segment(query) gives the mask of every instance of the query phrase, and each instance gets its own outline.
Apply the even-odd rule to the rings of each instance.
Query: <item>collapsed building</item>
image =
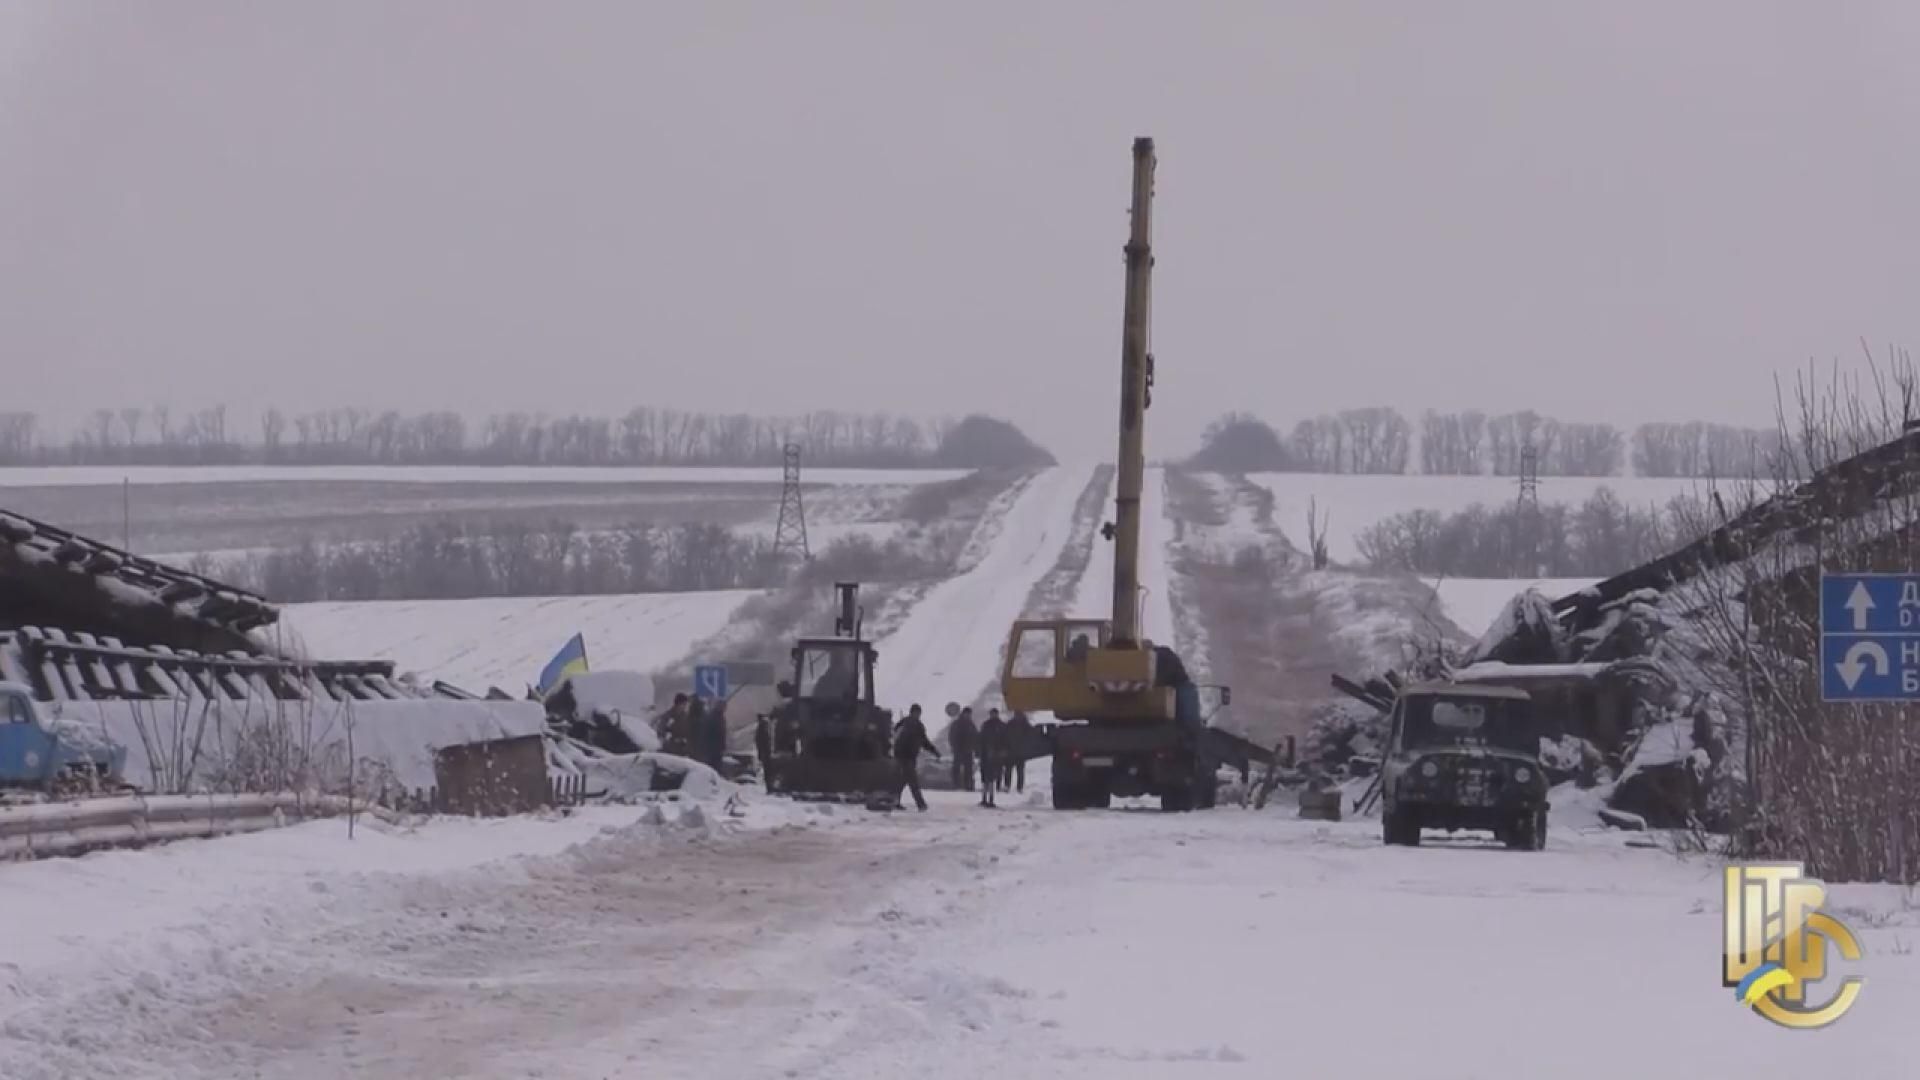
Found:
[[[279,629],[281,610],[266,598],[13,512],[0,511],[0,680],[26,688],[54,724],[126,747],[126,781],[145,790],[274,790],[328,783],[372,762],[396,788],[432,787],[434,753],[449,746],[542,734],[546,717],[536,704],[477,700],[448,686],[422,683],[383,660],[312,660]]]
[[[397,676],[392,663],[381,661],[312,661],[291,654],[272,632],[281,617],[278,607],[252,592],[142,557],[16,513],[0,512],[0,678],[28,687],[42,701],[197,699],[202,700],[399,700],[446,696],[443,691]]]
[[[1913,568],[1920,545],[1920,425],[1909,423],[1899,436],[1829,466],[1730,515],[1719,493],[1709,493],[1705,508],[1720,524],[1660,558],[1560,598],[1530,592],[1516,596],[1465,656],[1441,659],[1427,676],[1524,689],[1533,697],[1543,736],[1543,760],[1556,779],[1595,784],[1613,776],[1607,803],[1618,813],[1612,820],[1659,827],[1726,827],[1730,792],[1744,780],[1744,730],[1726,716],[1726,688],[1742,680],[1741,665],[1799,666],[1796,688],[1818,678],[1808,641],[1818,624],[1819,576],[1824,569]]]

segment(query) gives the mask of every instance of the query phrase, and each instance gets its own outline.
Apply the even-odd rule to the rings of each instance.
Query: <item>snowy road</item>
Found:
[[[1056,813],[1027,806],[980,811],[962,794],[938,792],[928,814],[819,813],[762,802],[737,832],[628,824],[596,836],[612,809],[580,822],[437,823],[415,837],[376,836],[347,845],[326,825],[256,837],[0,870],[0,898],[18,925],[46,927],[0,968],[0,1075],[26,1080],[54,1077],[512,1077],[943,1078],[1283,1076],[1744,1080],[1765,1076],[1909,1077],[1920,974],[1910,948],[1920,917],[1894,890],[1838,887],[1829,906],[1863,936],[1867,989],[1853,1013],[1824,1033],[1779,1031],[1738,1007],[1718,982],[1718,879],[1710,864],[1624,847],[1618,834],[1558,832],[1544,854],[1435,843],[1416,850],[1381,848],[1372,823],[1313,824],[1270,811]],[[76,934],[86,915],[68,910],[89,884],[168,906],[176,877],[197,872],[231,888],[189,927],[155,916]],[[476,865],[460,854],[491,827],[496,861]],[[299,870],[289,839],[319,846],[326,856]]]
[[[915,700],[922,705],[930,734],[938,735],[949,722],[942,709],[947,702],[971,703],[985,685],[997,681],[996,666],[1012,622],[1022,615],[1031,589],[1055,564],[1072,533],[1077,499],[1093,469],[1062,466],[1045,469],[1029,480],[997,523],[998,531],[985,555],[966,572],[940,583],[915,605],[898,630],[875,643],[881,660],[875,683],[900,696],[884,702],[902,711]]]

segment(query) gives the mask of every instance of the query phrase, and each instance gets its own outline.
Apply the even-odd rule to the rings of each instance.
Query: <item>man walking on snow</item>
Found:
[[[970,708],[962,708],[949,727],[949,744],[954,756],[952,762],[952,781],[957,789],[969,791],[973,790],[975,778],[975,756],[978,730]]]
[[[894,736],[893,753],[901,774],[901,791],[896,795],[895,806],[903,806],[902,798],[910,790],[919,811],[923,812],[928,808],[920,784],[917,771],[918,756],[923,749],[930,752],[938,759],[942,756],[941,751],[930,741],[921,717],[921,706],[916,703],[911,706],[906,718],[900,722]]]
[[[980,726],[978,741],[979,772],[982,795],[981,805],[987,807],[996,806],[994,795],[1000,779],[999,766],[1005,755],[1006,726],[996,707],[990,710],[987,720]]]

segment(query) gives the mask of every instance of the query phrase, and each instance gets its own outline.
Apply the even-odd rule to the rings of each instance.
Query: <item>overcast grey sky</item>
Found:
[[[1353,405],[1528,407],[1576,419],[1767,419],[1774,369],[1858,355],[1858,341],[1919,343],[1920,6],[1912,3],[1075,3],[94,3],[0,2],[0,363],[8,406],[69,413],[100,404],[356,405],[615,412],[635,403],[785,412],[814,407],[1003,413],[1069,456],[1111,453],[1130,138],[1150,133],[1159,143],[1155,343],[1160,375],[1149,449],[1183,451],[1221,410],[1246,407],[1279,422]]]

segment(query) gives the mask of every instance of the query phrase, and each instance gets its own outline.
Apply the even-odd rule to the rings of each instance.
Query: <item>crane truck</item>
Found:
[[[1142,490],[1145,470],[1144,423],[1154,381],[1154,361],[1148,349],[1151,269],[1150,214],[1156,158],[1153,140],[1144,137],[1134,140],[1130,232],[1126,252],[1115,518],[1101,532],[1115,544],[1111,617],[1015,621],[1004,654],[1001,688],[1006,705],[1015,711],[1052,714],[1052,798],[1055,809],[1106,808],[1114,797],[1158,796],[1163,810],[1182,811],[1213,806],[1217,763],[1200,703],[1200,691],[1173,648],[1147,640],[1142,631],[1139,562]],[[1230,691],[1221,687],[1220,704],[1230,702]]]

